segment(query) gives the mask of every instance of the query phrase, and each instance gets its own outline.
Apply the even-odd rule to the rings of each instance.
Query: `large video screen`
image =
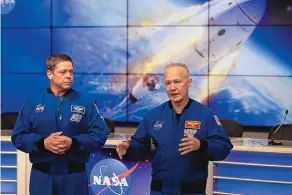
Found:
[[[33,98],[41,97],[41,93],[49,86],[48,78],[47,80],[45,74],[2,74],[1,77],[1,104],[2,104],[1,108],[1,112],[18,112],[22,106],[28,99]]]
[[[234,119],[244,124],[267,126],[273,126],[284,119],[285,109],[292,109],[292,102],[291,100],[292,92],[291,88],[292,84],[292,77],[260,76],[210,76],[209,79],[211,81],[209,85],[209,105],[211,109],[221,117],[221,119]],[[291,115],[288,115],[286,121],[292,121]]]
[[[44,28],[45,27],[50,27],[51,21],[51,0],[28,0],[30,1],[24,0],[1,0],[1,26],[5,28],[24,27],[29,28],[40,27]]]
[[[10,29],[2,29],[1,34],[2,47],[1,54],[2,73],[38,73],[46,71],[46,60],[51,52],[50,41],[51,43],[51,35],[49,29],[21,28],[12,28]]]
[[[273,126],[279,124],[283,118],[286,109],[292,110],[292,101],[290,91],[292,72],[292,36],[292,5],[290,0],[140,0],[88,0],[84,1],[72,0],[57,1],[59,0],[31,1],[1,1],[2,31],[2,87],[2,112],[17,112],[28,96],[36,95],[38,90],[45,89],[49,85],[46,76],[45,61],[52,53],[65,52],[73,57],[75,72],[74,89],[95,97],[102,115],[115,121],[140,122],[149,110],[168,100],[164,85],[163,75],[165,64],[177,62],[184,63],[189,67],[193,83],[189,93],[191,97],[212,109],[220,119],[234,119],[247,126]],[[292,117],[287,116],[286,123],[292,123]],[[32,83],[37,90],[31,88]],[[6,87],[13,82],[12,87]]]
[[[52,34],[52,45],[53,53],[64,52],[70,55],[74,61],[74,71],[77,73],[113,73],[126,74],[127,68],[127,49],[126,28],[125,27],[121,28],[57,28],[53,29]]]
[[[78,26],[84,27],[85,26],[93,27],[92,26],[127,26],[127,0],[81,0],[83,1],[77,0],[52,0],[52,10],[53,26],[63,26],[65,27]]]

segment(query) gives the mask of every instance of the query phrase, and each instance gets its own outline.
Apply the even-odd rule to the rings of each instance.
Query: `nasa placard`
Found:
[[[90,182],[89,186],[92,190],[94,194],[99,195],[128,195],[129,193],[132,182],[131,177],[131,173],[136,169],[137,165],[129,169],[120,161],[115,159],[109,158],[101,160],[97,163],[96,164],[93,168],[90,175]]]

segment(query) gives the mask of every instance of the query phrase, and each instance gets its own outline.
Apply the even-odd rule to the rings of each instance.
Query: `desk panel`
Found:
[[[11,141],[1,141],[1,151],[14,152],[16,152],[16,150]]]
[[[1,180],[17,180],[17,169],[15,168],[1,168]]]
[[[17,157],[16,153],[14,154],[9,154],[1,153],[0,158],[1,156],[1,166],[16,166]],[[3,152],[2,150],[1,152]]]
[[[225,160],[225,161],[234,162],[256,163],[257,164],[268,164],[283,165],[287,165],[292,166],[292,153],[290,154],[277,153],[259,152],[239,151],[237,151],[233,150],[230,154]]]
[[[216,164],[216,166],[215,170],[217,176],[230,177],[241,178],[245,178],[261,180],[271,180],[288,182],[292,182],[292,166],[289,168],[281,167],[283,168],[275,167],[269,167],[271,166],[264,167],[252,165],[243,165],[223,164]]]
[[[292,193],[292,185],[282,184],[264,183],[260,182],[244,181],[231,180],[225,179],[215,179],[215,181],[214,186],[215,186],[214,190],[216,191],[235,194],[250,195],[291,195]]]
[[[5,182],[1,181],[1,194],[17,194],[17,182]]]

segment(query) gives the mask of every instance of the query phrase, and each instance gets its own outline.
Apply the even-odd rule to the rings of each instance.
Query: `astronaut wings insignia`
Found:
[[[77,112],[75,113],[85,114],[85,107],[83,106],[71,105],[71,112]]]

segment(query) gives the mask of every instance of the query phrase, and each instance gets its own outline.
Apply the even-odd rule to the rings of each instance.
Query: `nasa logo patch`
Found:
[[[38,106],[37,104],[35,111],[36,113],[43,112],[45,108],[45,105],[43,104],[39,104]]]
[[[132,181],[131,175],[138,165],[138,163],[131,168],[129,169],[120,161],[115,159],[107,158],[109,159],[104,159],[98,162],[93,168],[90,175],[90,182],[89,186],[92,190],[94,194],[113,195],[121,194],[126,195],[128,195],[131,187]]]
[[[158,130],[162,128],[164,123],[166,122],[164,121],[156,121],[153,127],[154,130]]]

